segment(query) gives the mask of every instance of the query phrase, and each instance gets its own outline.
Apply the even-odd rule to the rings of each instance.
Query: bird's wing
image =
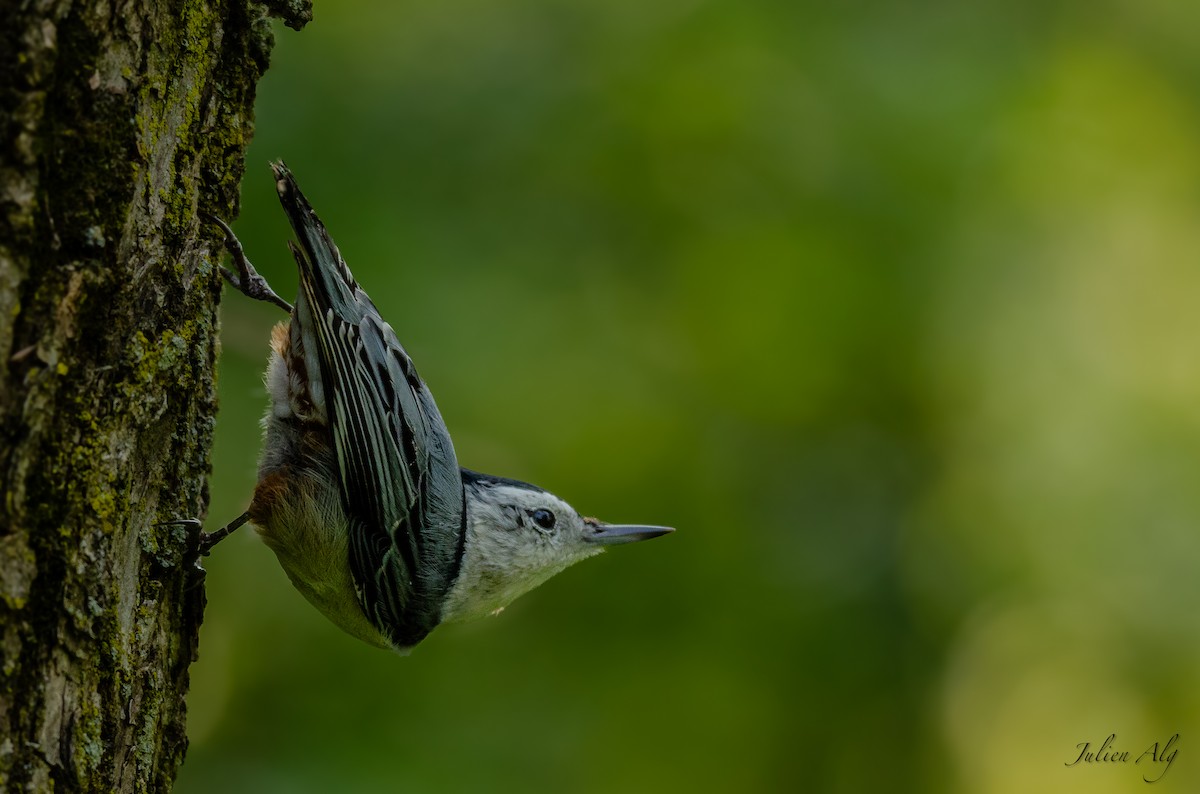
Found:
[[[465,532],[464,488],[451,441],[431,394],[394,333],[351,274],[342,257],[285,166],[273,164],[280,199],[300,243],[291,247],[300,268],[300,290],[292,321],[299,325],[314,401],[323,403],[335,450],[345,508],[350,519],[350,565],[362,607],[370,619],[400,648],[415,645],[438,623],[442,600],[457,575]]]

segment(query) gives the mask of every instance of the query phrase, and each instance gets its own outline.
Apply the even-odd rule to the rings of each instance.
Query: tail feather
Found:
[[[290,247],[299,267],[301,280],[301,295],[307,295],[321,316],[331,308],[335,315],[349,322],[356,323],[369,313],[376,312],[374,305],[358,285],[336,245],[298,186],[293,175],[281,160],[271,165],[276,181],[276,186],[280,201],[299,241],[299,247],[289,242]]]

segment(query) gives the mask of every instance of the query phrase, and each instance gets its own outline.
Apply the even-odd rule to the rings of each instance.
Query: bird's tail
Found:
[[[301,295],[305,296],[319,318],[329,310],[341,319],[357,324],[366,313],[378,314],[374,306],[359,287],[338,249],[297,184],[293,175],[281,160],[271,164],[280,201],[300,244],[288,243],[300,270]]]

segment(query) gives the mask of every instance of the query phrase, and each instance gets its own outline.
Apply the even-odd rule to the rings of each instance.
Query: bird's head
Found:
[[[564,500],[540,488],[526,483],[464,471],[468,526],[466,554],[459,581],[456,585],[448,620],[467,618],[495,611],[575,562],[599,553],[608,546],[645,540],[673,532],[672,528],[658,526],[610,524],[582,516]]]

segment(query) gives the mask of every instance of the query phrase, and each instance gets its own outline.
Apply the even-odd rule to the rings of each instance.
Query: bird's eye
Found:
[[[545,509],[538,509],[529,513],[532,519],[540,528],[548,530],[554,527],[556,520],[554,513]]]

